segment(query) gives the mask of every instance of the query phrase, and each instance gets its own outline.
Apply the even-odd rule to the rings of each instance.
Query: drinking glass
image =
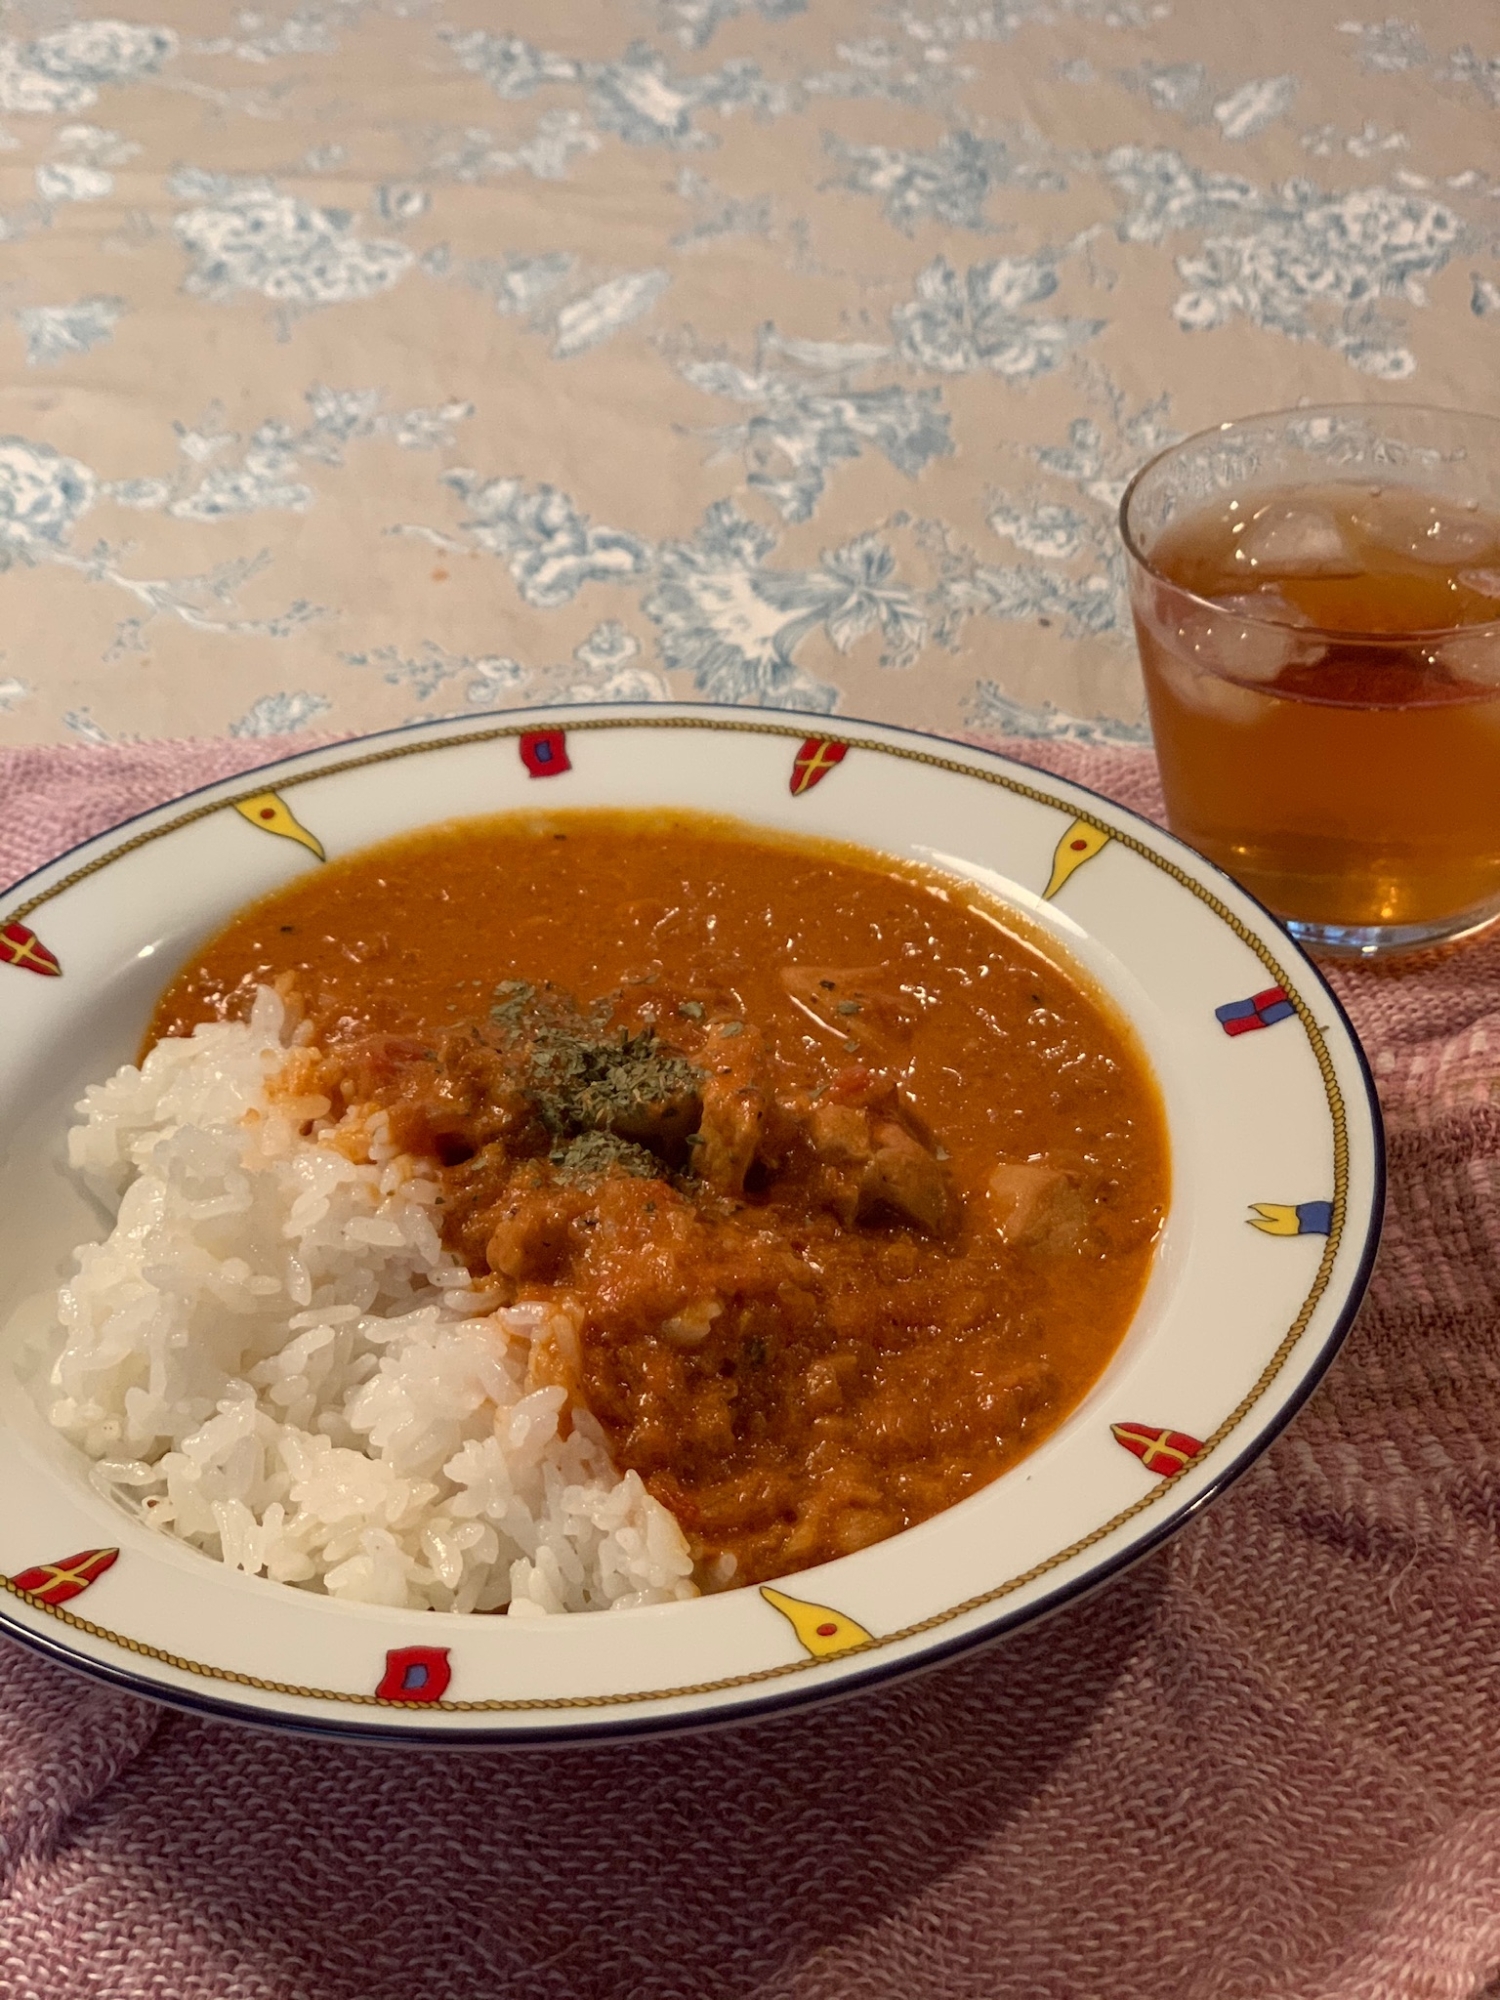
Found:
[[[1228,422],[1167,449],[1136,474],[1120,506],[1133,610],[1170,827],[1257,894],[1302,942],[1329,955],[1371,957],[1469,934],[1500,916],[1500,420],[1433,408],[1349,405],[1301,408]]]

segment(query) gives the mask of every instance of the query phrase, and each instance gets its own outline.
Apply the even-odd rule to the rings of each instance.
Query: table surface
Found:
[[[0,64],[0,555],[9,569],[0,671],[0,742],[360,729],[560,698],[697,697],[861,714],[943,730],[1139,741],[1144,731],[1113,516],[1127,475],[1163,441],[1226,416],[1309,398],[1492,402],[1500,349],[1497,21],[1477,0],[1425,0],[1406,23],[1350,0],[1277,0],[1233,8],[1180,0],[334,0],[240,9],[211,0],[119,0],[129,23],[43,0],[6,6]]]

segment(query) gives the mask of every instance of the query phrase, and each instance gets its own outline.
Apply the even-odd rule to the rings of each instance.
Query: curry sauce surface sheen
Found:
[[[331,1095],[385,1108],[397,1143],[428,1158],[442,1187],[445,1240],[515,1300],[558,1300],[577,1314],[577,1351],[549,1363],[603,1426],[618,1464],[637,1470],[688,1531],[708,1583],[753,1581],[837,1556],[921,1520],[984,1484],[1047,1434],[1085,1393],[1121,1340],[1142,1292],[1169,1191],[1164,1115],[1144,1057],[1113,1009],[989,901],[952,878],[850,847],[778,837],[706,815],[581,811],[454,822],[335,861],[245,910],[177,975],[157,1006],[147,1043],[247,1007],[255,986],[292,973],[326,1058]]]

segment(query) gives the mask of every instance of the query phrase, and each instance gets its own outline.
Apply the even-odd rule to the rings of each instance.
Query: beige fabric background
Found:
[[[0,54],[0,453],[0,742],[373,728],[432,714],[597,694],[787,702],[945,729],[1127,739],[1141,730],[1137,673],[1123,615],[1112,512],[1125,476],[1166,438],[1237,412],[1309,399],[1403,398],[1492,407],[1500,349],[1500,28],[1478,0],[1426,0],[1409,21],[1348,17],[1351,0],[627,0],[308,0],[297,10],[134,0],[117,20],[46,4],[5,6]]]

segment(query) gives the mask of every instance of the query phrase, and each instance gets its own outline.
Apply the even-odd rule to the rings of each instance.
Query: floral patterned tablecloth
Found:
[[[1477,0],[1427,0],[1406,19],[1355,14],[1350,0],[368,0],[138,0],[128,18],[93,18],[61,0],[10,0],[0,42],[0,742],[369,729],[424,716],[567,698],[688,696],[866,715],[966,733],[1138,738],[1144,733],[1113,516],[1125,477],[1163,441],[1226,415],[1305,399],[1402,398],[1484,407],[1500,377],[1500,20]]]

